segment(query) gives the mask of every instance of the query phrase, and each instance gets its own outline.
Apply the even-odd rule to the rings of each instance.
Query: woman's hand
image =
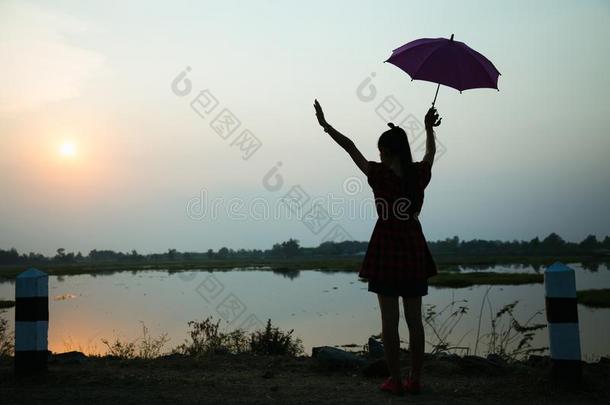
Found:
[[[437,111],[435,107],[431,107],[428,111],[425,117],[425,126],[427,130],[440,125],[441,123],[442,118],[439,118],[438,112]]]
[[[316,116],[319,123],[325,130],[330,126],[326,121],[321,107],[317,99],[315,99],[314,106],[316,112]]]
[[[321,107],[316,98],[314,104],[317,119],[319,123],[334,141],[347,152],[358,167],[365,175],[368,175],[368,161],[357,148],[352,140],[335,129],[326,121]]]

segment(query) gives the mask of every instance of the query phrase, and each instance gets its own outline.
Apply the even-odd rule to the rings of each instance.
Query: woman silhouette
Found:
[[[427,279],[437,273],[436,265],[431,255],[418,218],[423,202],[424,190],[430,181],[435,152],[434,128],[442,123],[435,108],[430,108],[425,116],[426,140],[426,152],[421,162],[413,162],[407,135],[403,129],[389,122],[390,129],[382,133],[378,141],[381,162],[367,161],[351,140],[336,130],[326,121],[320,104],[315,99],[314,106],[319,124],[351,157],[362,172],[366,175],[374,193],[378,218],[359,272],[360,277],[368,280],[368,290],[377,294],[382,320],[382,338],[385,356],[390,375],[380,386],[382,390],[400,395],[406,391],[419,394],[425,342],[422,318],[422,296],[427,295],[428,286]],[[403,297],[404,312],[409,332],[409,349],[411,356],[411,368],[409,374],[402,383],[399,360],[400,344],[398,329],[399,319],[399,297]]]

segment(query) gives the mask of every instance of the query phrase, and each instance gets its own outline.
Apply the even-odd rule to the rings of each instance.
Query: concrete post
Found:
[[[576,291],[574,270],[557,261],[546,269],[544,278],[545,282],[545,291],[546,313],[550,345],[550,352],[552,364],[552,376],[554,380],[578,383],[582,378],[581,353],[578,318]]]
[[[48,304],[48,275],[34,268],[30,268],[17,276],[15,299],[16,303],[15,312],[15,372],[19,374],[29,374],[46,370],[47,366],[48,322],[49,317]]]

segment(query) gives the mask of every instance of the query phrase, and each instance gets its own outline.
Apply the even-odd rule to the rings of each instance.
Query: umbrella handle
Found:
[[[437,97],[440,86],[440,82],[437,87],[434,99],[432,103],[432,107],[434,107]]]

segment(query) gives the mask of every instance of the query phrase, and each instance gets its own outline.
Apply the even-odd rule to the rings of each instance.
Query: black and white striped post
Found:
[[[550,351],[552,366],[552,379],[564,382],[580,383],[582,377],[581,352],[578,318],[575,277],[574,270],[560,262],[557,262],[547,268],[545,272],[546,315],[548,323],[548,329],[550,344]]]
[[[32,374],[38,372],[45,371],[47,366],[48,321],[49,317],[48,304],[48,275],[34,268],[30,268],[19,274],[16,279],[15,310],[15,373],[20,374]]]

